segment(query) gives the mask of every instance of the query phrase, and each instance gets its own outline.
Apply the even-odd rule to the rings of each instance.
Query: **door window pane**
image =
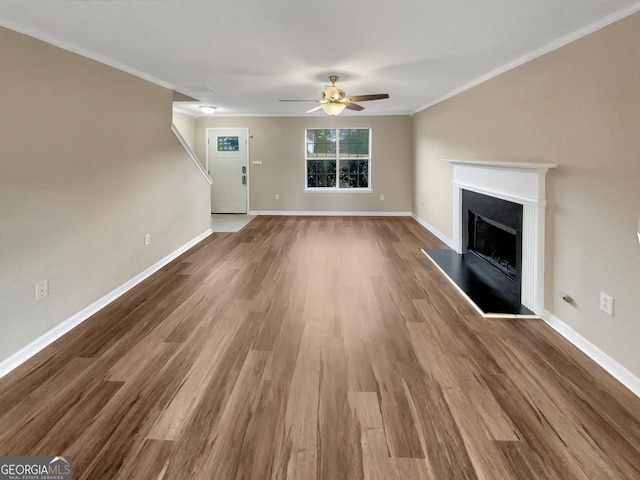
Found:
[[[239,151],[239,141],[237,136],[218,136],[217,139],[217,151]]]

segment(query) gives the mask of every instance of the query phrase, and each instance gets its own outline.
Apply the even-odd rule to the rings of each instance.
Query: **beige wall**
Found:
[[[634,374],[640,377],[640,247],[635,231],[640,209],[640,87],[640,14],[636,14],[417,114],[414,122],[415,178],[414,212],[446,236],[452,237],[452,208],[451,167],[440,158],[515,161],[556,162],[560,167],[547,175],[546,288],[545,308]],[[600,291],[615,297],[615,317],[609,317],[598,309]],[[575,306],[568,305],[560,299],[564,292],[575,298]]]
[[[387,116],[383,117],[367,116],[321,117],[310,116],[304,117],[200,117],[197,121],[195,140],[195,151],[199,158],[206,158],[206,128],[250,128],[250,161],[261,160],[263,167],[250,167],[250,207],[251,211],[384,212],[411,212],[411,169],[412,147],[411,116]],[[306,128],[372,128],[371,184],[373,193],[350,192],[342,193],[304,193],[305,169],[304,161]],[[380,194],[384,194],[386,200],[380,201]],[[275,194],[279,194],[279,200],[275,200]]]
[[[209,187],[171,131],[171,91],[90,60],[0,27],[2,58],[0,76],[0,362],[98,299],[120,286],[210,228]],[[42,301],[35,302],[35,283],[49,279],[50,295]],[[144,234],[151,234],[151,245],[144,247]]]
[[[195,136],[196,118],[190,115],[174,111],[173,110],[172,117],[172,121],[189,147],[193,150],[195,141]]]

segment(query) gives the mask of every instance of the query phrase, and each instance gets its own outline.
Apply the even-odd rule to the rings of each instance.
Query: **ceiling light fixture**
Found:
[[[335,116],[340,114],[345,109],[346,105],[346,104],[334,102],[329,102],[331,103],[326,103],[321,105],[321,107],[326,114],[331,116]]]
[[[201,105],[203,106],[199,106],[200,110],[204,113],[206,114],[210,114],[214,113],[217,109],[217,107],[205,105]]]

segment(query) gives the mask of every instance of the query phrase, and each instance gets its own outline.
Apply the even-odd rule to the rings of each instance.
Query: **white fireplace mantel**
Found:
[[[546,200],[545,187],[546,174],[549,169],[556,168],[557,164],[543,163],[519,163],[442,159],[453,166],[453,246],[457,253],[462,253],[462,190],[469,190],[523,205],[522,262],[522,281],[521,304],[541,316],[544,305],[544,233]]]

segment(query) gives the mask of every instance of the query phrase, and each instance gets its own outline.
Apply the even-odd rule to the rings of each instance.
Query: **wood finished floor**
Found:
[[[215,234],[0,380],[0,455],[73,455],[74,479],[218,479],[384,479],[591,480],[640,479],[640,401],[539,320],[484,319],[476,314],[419,249],[443,246],[411,218],[258,217],[239,233]]]

